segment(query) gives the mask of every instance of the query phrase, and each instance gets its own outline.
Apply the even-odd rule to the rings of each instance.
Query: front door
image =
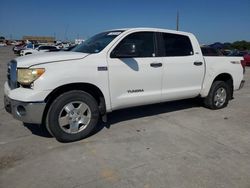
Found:
[[[124,38],[113,48],[108,56],[109,77],[110,85],[111,104],[113,110],[116,109],[158,102],[161,100],[161,93],[162,67],[162,57],[156,57],[155,48],[155,32],[137,32],[129,34]]]

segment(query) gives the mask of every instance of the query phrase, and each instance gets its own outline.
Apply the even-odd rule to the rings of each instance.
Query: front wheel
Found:
[[[230,87],[226,82],[222,81],[215,81],[212,85],[208,95],[204,100],[204,103],[207,108],[214,109],[214,110],[223,108],[227,106],[229,101],[230,95],[231,97],[230,91]]]
[[[47,128],[50,133],[59,141],[64,142],[70,142],[79,140],[84,138],[88,136],[93,130],[97,124],[99,117],[99,111],[98,106],[96,100],[92,96],[85,92],[81,91],[70,91],[61,95],[57,98],[54,101],[51,105],[47,115]]]

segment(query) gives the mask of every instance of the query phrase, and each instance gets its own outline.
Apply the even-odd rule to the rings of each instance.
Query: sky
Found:
[[[194,33],[201,44],[210,44],[216,42],[231,42],[239,40],[243,40],[250,41],[250,0],[152,0],[94,0],[22,0],[0,0],[0,36],[15,39],[21,39],[23,35],[42,36],[54,36],[59,40],[73,40],[76,38],[81,38],[86,39],[99,32],[106,30],[120,28],[143,27],[153,27],[171,29],[176,30],[176,15],[179,10],[179,30]]]

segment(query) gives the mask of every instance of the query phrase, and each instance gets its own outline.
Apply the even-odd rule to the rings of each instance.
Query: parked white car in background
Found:
[[[7,46],[6,43],[0,43],[0,47]]]
[[[57,46],[45,45],[41,45],[36,48],[32,49],[33,48],[29,48],[22,50],[21,50],[20,54],[21,56],[33,54],[45,52],[52,51],[59,51],[59,48],[55,47]]]
[[[162,29],[146,28],[134,28],[113,30],[100,33],[82,43],[69,52],[45,53],[34,56],[19,57],[9,63],[8,74],[8,80],[4,85],[5,109],[17,119],[27,123],[46,124],[47,130],[60,141],[66,142],[78,140],[87,137],[96,126],[101,115],[105,121],[106,113],[119,109],[136,106],[189,98],[200,97],[204,99],[205,106],[211,109],[220,109],[226,107],[234,92],[242,87],[244,83],[243,76],[243,68],[240,57],[203,56],[199,43],[193,34],[189,33]]]

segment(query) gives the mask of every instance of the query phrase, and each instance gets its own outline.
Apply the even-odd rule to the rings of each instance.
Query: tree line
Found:
[[[223,43],[217,42],[213,44],[209,45],[210,46],[217,49],[225,49],[234,50],[234,49],[242,51],[250,50],[250,42],[243,40],[241,41],[236,41],[232,43]]]

